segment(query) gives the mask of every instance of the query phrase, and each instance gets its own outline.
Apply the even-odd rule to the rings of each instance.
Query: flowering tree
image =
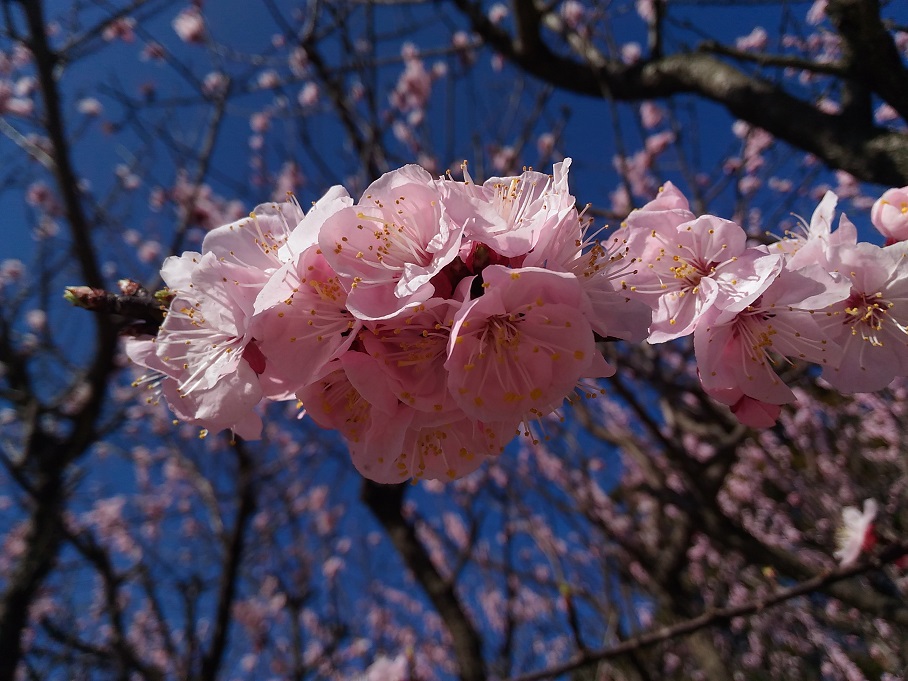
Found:
[[[254,3],[226,17],[217,5],[149,0],[69,6],[9,0],[3,4],[3,199],[10,237],[0,249],[0,410],[3,473],[0,572],[0,678],[583,679],[898,678],[905,666],[903,421],[906,404],[906,117],[908,27],[896,9],[870,0],[820,0],[808,8],[780,3],[743,18],[681,2],[593,3]],[[773,36],[751,19],[779,26]]]

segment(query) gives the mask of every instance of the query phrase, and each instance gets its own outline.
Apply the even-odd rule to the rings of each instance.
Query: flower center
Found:
[[[860,292],[853,292],[846,302],[845,312],[846,316],[844,323],[850,325],[852,329],[852,335],[858,335],[875,346],[881,346],[884,344],[877,334],[882,329],[889,309],[894,304],[883,299],[881,291],[871,294]]]

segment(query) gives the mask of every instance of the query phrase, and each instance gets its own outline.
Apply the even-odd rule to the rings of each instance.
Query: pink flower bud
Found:
[[[875,202],[871,210],[871,221],[878,231],[886,237],[888,243],[893,243],[908,240],[908,187],[889,189]]]
[[[197,7],[189,7],[180,12],[172,23],[172,27],[182,41],[189,43],[202,43],[205,37],[205,23],[200,11]]]

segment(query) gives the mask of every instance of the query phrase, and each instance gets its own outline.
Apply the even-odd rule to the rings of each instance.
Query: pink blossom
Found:
[[[81,113],[88,116],[97,116],[101,114],[103,110],[102,104],[95,98],[89,97],[79,100],[77,106],[77,110]]]
[[[626,214],[630,212],[633,206],[631,197],[625,185],[621,183],[614,191],[609,194],[611,204],[611,208],[613,212],[619,215]]]
[[[449,387],[455,400],[468,416],[479,420],[512,421],[540,418],[558,407],[583,377],[609,376],[614,372],[595,348],[591,327],[581,311],[583,292],[574,276],[538,268],[511,269],[491,264],[483,272],[483,295],[466,303],[454,319],[446,367],[449,374]]]
[[[738,188],[742,195],[749,195],[754,193],[763,184],[761,179],[753,175],[745,175],[738,180]]]
[[[405,434],[399,456],[385,465],[380,477],[374,478],[381,482],[399,482],[411,477],[418,480],[431,479],[452,480],[463,477],[477,469],[490,456],[496,456],[502,453],[507,442],[517,434],[516,423],[500,422],[489,422],[468,418],[461,415],[452,421],[429,426],[419,417],[415,418]]]
[[[319,101],[320,91],[318,85],[313,82],[309,82],[304,85],[300,91],[297,99],[301,107],[306,108],[314,106]]]
[[[402,120],[395,120],[392,124],[392,132],[395,138],[402,143],[409,146],[416,146],[416,136],[410,126]]]
[[[389,387],[388,381],[377,360],[365,353],[353,351],[345,353],[326,367],[324,375],[296,393],[307,413],[319,426],[339,431],[347,442],[354,464],[364,477],[381,482],[398,482],[409,476],[409,468],[405,462],[405,471],[402,476],[396,464],[403,449],[404,438],[416,412],[401,404]]]
[[[263,369],[263,359],[251,337],[247,335],[247,323],[252,314],[254,298],[267,279],[262,272],[220,260],[214,252],[204,254],[189,253],[166,260],[161,274],[170,288],[177,292],[163,325],[154,340],[134,339],[127,342],[126,350],[132,360],[164,377],[156,381],[153,376],[137,381],[152,387],[159,385],[171,408],[180,420],[198,424],[213,432],[229,428],[245,438],[256,438],[261,430],[261,420],[253,410],[262,397],[257,374]]]
[[[418,59],[419,51],[416,45],[411,42],[407,41],[401,44],[400,54],[404,61],[410,61]]]
[[[825,18],[828,2],[828,0],[815,0],[808,11],[806,19],[808,24],[813,25],[817,25]]]
[[[361,340],[366,351],[378,361],[389,380],[389,388],[400,402],[422,413],[419,417],[421,426],[430,426],[460,418],[461,414],[448,390],[445,364],[451,328],[454,322],[454,316],[462,303],[433,297],[426,303],[415,308],[403,318],[374,324],[370,332],[362,333]]]
[[[149,263],[158,260],[160,257],[162,248],[160,243],[156,241],[143,241],[137,250],[138,259],[142,262]]]
[[[638,62],[642,56],[642,48],[639,43],[631,41],[622,45],[620,52],[622,61],[626,64],[633,64]]]
[[[283,164],[276,178],[273,195],[276,202],[284,199],[305,185],[307,179],[296,162],[292,161],[288,161]]]
[[[654,157],[645,149],[637,152],[630,156],[617,156],[612,160],[615,168],[630,186],[632,194],[639,196],[651,196],[656,188],[656,183],[649,171]]]
[[[838,198],[834,192],[827,190],[814,212],[809,223],[799,217],[800,232],[787,232],[786,237],[775,244],[774,249],[784,252],[790,256],[786,265],[787,269],[794,269],[815,264],[828,265],[828,254],[831,248],[841,246],[853,246],[857,244],[857,232],[855,227],[843,213],[840,217],[838,230],[833,231],[832,227]]]
[[[849,506],[842,509],[842,524],[837,532],[836,539],[837,550],[833,554],[842,567],[846,567],[855,563],[862,552],[870,551],[875,543],[873,524],[876,517],[878,509],[876,501],[872,499],[865,499],[863,506],[863,512],[857,508]]]
[[[191,6],[182,10],[174,19],[172,23],[173,30],[176,32],[180,39],[187,43],[200,43],[204,41],[206,34],[206,29],[204,19],[199,8],[195,6]]]
[[[769,428],[775,424],[781,413],[780,405],[765,403],[745,395],[741,395],[729,405],[732,412],[742,424],[755,428]],[[710,392],[711,396],[721,401],[725,401],[714,392]]]
[[[151,42],[146,43],[141,53],[140,58],[144,61],[161,61],[166,57],[166,52],[163,46],[156,42],[151,41]]]
[[[296,77],[305,77],[309,62],[308,55],[303,47],[296,47],[291,52],[288,59],[289,66],[291,71]]]
[[[367,188],[357,205],[342,209],[327,219],[318,234],[319,245],[326,258],[350,292],[347,303],[349,309],[360,319],[375,320],[391,318],[406,308],[423,302],[434,294],[431,279],[458,255],[464,227],[455,225],[448,216],[435,180],[421,167],[410,165],[383,175]]]
[[[293,197],[289,201],[276,206],[282,207],[280,219],[283,224],[283,229],[289,229],[289,233],[278,251],[278,259],[281,263],[288,262],[314,244],[318,243],[319,235],[326,220],[344,208],[348,208],[353,205],[353,200],[342,186],[336,185],[328,189],[324,195],[311,206],[308,213],[303,216],[301,208]],[[289,204],[295,205],[295,210],[289,208]],[[301,217],[294,226],[293,220]],[[282,225],[277,227],[282,230]]]
[[[304,218],[302,210],[295,199],[281,203],[270,203],[258,205],[247,217],[214,229],[206,234],[202,246],[203,253],[214,252],[223,261],[260,271],[264,274],[269,274],[283,265],[289,258],[289,253],[282,256],[291,233]]]
[[[161,274],[168,287],[177,294],[157,338],[152,341],[136,340],[127,344],[127,350],[134,361],[166,377],[161,383],[149,378],[149,385],[159,385],[172,408],[179,418],[215,431],[228,427],[244,437],[256,437],[261,427],[261,420],[252,410],[263,395],[262,385],[271,375],[267,360],[250,328],[256,298],[274,271],[282,266],[281,249],[288,254],[287,243],[290,232],[304,222],[302,212],[294,201],[283,204],[263,204],[245,220],[225,225],[208,233],[202,245],[204,255],[190,252],[165,261]],[[285,398],[289,390],[279,390],[268,384],[273,398]]]
[[[491,163],[492,167],[498,172],[511,172],[515,165],[517,157],[517,152],[511,145],[504,145],[495,147],[492,152]]]
[[[815,321],[815,312],[845,298],[849,288],[847,282],[834,280],[818,265],[797,271],[783,270],[783,259],[770,257],[758,260],[758,267],[769,267],[773,273],[747,295],[721,308],[714,308],[706,313],[694,332],[695,351],[701,383],[710,394],[724,390],[736,389],[744,395],[762,403],[781,404],[794,401],[794,394],[778,377],[775,366],[786,363],[783,358],[809,361],[824,365],[839,363],[838,346],[830,340]]]
[[[648,136],[645,141],[645,148],[648,153],[654,156],[660,154],[666,150],[669,146],[675,142],[676,136],[673,131],[664,131]]]
[[[0,282],[6,282],[6,283],[19,280],[23,275],[25,271],[25,267],[23,262],[17,259],[5,259],[0,262]]]
[[[908,270],[905,265],[906,250],[901,243],[885,248],[862,242],[853,246],[843,245],[830,250],[829,261],[832,270],[850,282],[850,293],[846,300],[829,307],[818,321],[829,335],[842,346],[842,359],[838,366],[826,368],[822,376],[835,388],[844,392],[874,392],[887,386],[895,376],[908,376]]]
[[[758,26],[753,29],[751,33],[746,36],[737,38],[736,41],[736,47],[741,50],[747,50],[760,51],[765,50],[768,42],[768,34],[762,27]]]
[[[392,659],[385,656],[380,656],[366,669],[364,677],[359,681],[409,681],[410,676],[407,658],[405,655],[401,654]]]
[[[664,118],[664,111],[660,106],[650,101],[646,101],[640,104],[640,113],[642,125],[647,129],[651,129],[660,125]]]
[[[568,27],[574,30],[579,29],[586,16],[586,9],[582,3],[576,0],[564,0],[561,5],[560,12],[563,19]]]
[[[210,96],[216,96],[222,94],[226,89],[228,81],[226,76],[223,73],[215,71],[207,74],[203,80],[202,89],[204,93]]]
[[[837,184],[836,189],[836,193],[840,198],[853,199],[860,195],[860,187],[857,178],[843,170],[837,170],[835,173]]]
[[[656,18],[656,10],[655,3],[662,0],[636,0],[635,7],[638,14],[645,22],[650,23],[654,22]]]
[[[480,186],[474,183],[464,165],[464,183],[446,181],[441,184],[447,212],[455,223],[464,226],[464,236],[487,246],[502,256],[513,257],[529,253],[543,237],[547,238],[563,229],[568,230],[570,240],[575,241],[580,235],[580,223],[568,185],[568,174],[572,159],[567,159],[563,162],[555,164],[552,177],[532,170],[515,177],[492,177]],[[540,262],[547,256],[536,253],[535,261]]]
[[[37,332],[45,331],[47,327],[47,316],[45,311],[40,309],[34,309],[28,311],[26,314],[26,324],[34,331],[39,331]]]
[[[342,572],[345,566],[345,563],[343,559],[337,556],[332,556],[322,564],[322,574],[329,580],[334,580],[340,572]]]
[[[423,109],[427,105],[431,90],[432,81],[431,74],[426,69],[423,62],[415,57],[415,51],[412,57],[405,57],[406,62],[404,70],[390,96],[392,106],[402,112],[406,112]]]
[[[723,308],[734,300],[741,300],[762,286],[774,271],[764,259],[770,256],[762,249],[746,247],[746,234],[738,224],[713,216],[695,218],[685,207],[662,210],[658,199],[629,216],[618,237],[627,241],[629,255],[639,263],[636,270],[628,272],[621,285],[624,290],[654,307],[649,343],[659,343],[678,338],[693,331],[702,315],[713,305]],[[661,202],[672,206],[673,192]]]
[[[908,187],[888,189],[873,205],[871,211],[871,221],[878,231],[887,239],[887,243],[894,243],[908,240]]]
[[[29,116],[33,113],[34,107],[33,101],[29,98],[14,96],[14,91],[8,82],[0,82],[0,113],[7,113],[19,116]]]
[[[38,82],[36,78],[32,76],[23,76],[16,81],[13,90],[15,95],[19,97],[31,97],[38,90]]]
[[[547,132],[539,135],[537,139],[537,150],[540,155],[544,156],[548,156],[554,151],[555,143],[555,136],[551,133]]]
[[[874,113],[874,121],[880,124],[890,122],[898,119],[900,114],[890,105],[884,102],[878,106]]]
[[[743,156],[745,169],[752,173],[760,169],[764,164],[763,153],[772,145],[773,137],[768,132],[760,128],[753,127],[738,120],[733,127],[733,132],[744,140]]]
[[[107,41],[112,41],[118,39],[131,44],[135,39],[134,29],[136,21],[133,17],[119,17],[105,26],[102,32],[103,39]]]
[[[771,177],[767,183],[769,187],[775,191],[782,193],[790,193],[794,186],[791,180],[775,177]]]
[[[635,266],[634,258],[628,255],[628,248],[622,239],[617,237],[608,241],[599,241],[587,235],[578,218],[568,213],[567,217],[545,229],[531,251],[522,261],[525,266],[543,266],[547,269],[571,273],[576,277],[584,294],[582,308],[594,332],[603,337],[620,338],[639,343],[646,338],[652,316],[650,306],[623,291],[620,283]]]
[[[488,20],[494,24],[500,23],[509,13],[508,7],[503,3],[496,3],[488,10]]]
[[[136,190],[141,184],[141,178],[132,171],[129,166],[119,163],[115,169],[115,173],[120,181],[122,187],[127,190]]]
[[[189,182],[187,174],[181,171],[177,176],[175,184],[171,191],[171,197],[178,206],[180,212],[190,224],[197,225],[205,229],[210,230],[233,220],[237,220],[244,212],[241,204],[236,201],[228,201],[214,194],[210,186],[206,185],[194,185]]]
[[[48,185],[40,181],[32,183],[27,187],[25,197],[26,202],[32,207],[39,208],[46,213],[55,215],[59,214],[62,209],[58,201],[56,196]]]
[[[345,306],[347,295],[335,274],[316,246],[312,245],[272,274],[255,300],[255,314],[250,324],[250,331],[266,361],[263,370],[258,372],[265,395],[272,399],[288,399],[318,376],[326,363],[349,347],[362,323],[352,318]]]
[[[279,74],[273,69],[268,69],[259,73],[257,80],[257,84],[260,89],[272,89],[280,85],[281,81]]]
[[[459,55],[462,61],[468,65],[472,64],[476,58],[476,52],[472,49],[474,46],[474,42],[470,35],[464,31],[456,31],[452,36],[452,46],[459,51]]]
[[[841,107],[839,103],[827,97],[822,97],[817,103],[817,109],[824,113],[833,115],[840,113]]]

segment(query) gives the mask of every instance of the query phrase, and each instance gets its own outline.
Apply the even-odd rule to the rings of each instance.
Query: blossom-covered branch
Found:
[[[813,593],[835,583],[879,569],[898,560],[908,553],[908,544],[891,545],[878,556],[853,565],[838,567],[793,586],[781,589],[768,596],[735,605],[710,610],[696,617],[625,640],[618,644],[597,650],[586,651],[566,663],[535,672],[512,677],[509,681],[541,681],[612,658],[619,657],[668,640],[689,635],[704,628],[728,622],[735,618],[763,611],[790,600]]]
[[[796,395],[778,374],[784,364],[812,362],[823,368],[823,378],[842,392],[873,392],[908,374],[908,286],[903,209],[889,210],[905,190],[893,190],[877,201],[872,218],[889,237],[886,248],[858,241],[855,227],[843,214],[833,230],[837,196],[828,191],[803,231],[782,236],[770,247],[750,244],[742,226],[714,215],[696,216],[679,190],[667,182],[657,198],[631,214],[608,239],[596,239],[568,189],[569,158],[548,176],[532,171],[475,184],[464,166],[464,181],[435,177],[413,165],[384,174],[356,202],[339,186],[330,189],[306,215],[295,200],[259,206],[249,217],[211,231],[198,251],[167,259],[162,272],[171,305],[159,332],[126,344],[131,358],[151,372],[137,381],[165,398],[178,417],[214,432],[226,428],[251,439],[261,433],[259,402],[297,399],[318,424],[342,432],[357,468],[369,479],[392,484],[409,478],[458,478],[500,453],[515,434],[531,435],[532,428],[577,392],[597,396],[590,380],[615,374],[595,346],[596,337],[663,344],[692,334],[702,388],[748,426],[769,427]],[[87,307],[104,296],[70,287],[68,297]]]

